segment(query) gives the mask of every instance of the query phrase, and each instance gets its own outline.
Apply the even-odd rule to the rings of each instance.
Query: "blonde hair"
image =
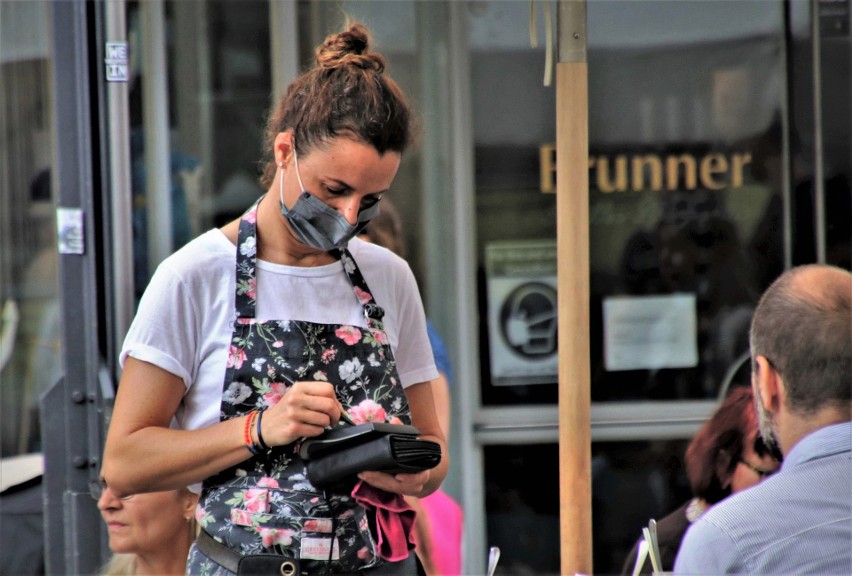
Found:
[[[114,554],[108,562],[103,567],[100,572],[100,576],[131,576],[135,574],[136,568],[136,554]]]

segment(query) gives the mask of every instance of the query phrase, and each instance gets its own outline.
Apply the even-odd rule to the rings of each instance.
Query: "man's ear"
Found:
[[[759,395],[759,399],[764,408],[771,413],[777,413],[781,406],[784,390],[780,375],[764,355],[758,355],[756,359],[757,369],[754,375],[755,393]]]

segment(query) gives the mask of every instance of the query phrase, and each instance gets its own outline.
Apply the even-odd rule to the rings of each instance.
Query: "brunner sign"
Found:
[[[711,152],[701,155],[683,152],[663,154],[646,153],[606,155],[590,155],[589,160],[590,185],[602,193],[623,192],[653,192],[696,189],[717,190],[743,187],[744,171],[752,161],[752,154],[748,152]],[[556,192],[556,150],[554,144],[545,144],[540,147],[540,187],[542,192],[551,193]]]

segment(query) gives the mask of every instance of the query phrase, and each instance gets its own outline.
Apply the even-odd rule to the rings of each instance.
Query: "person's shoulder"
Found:
[[[405,274],[410,273],[410,267],[407,261],[388,249],[373,243],[364,241],[359,238],[355,237],[349,243],[347,248],[359,267],[370,269],[372,268],[380,269],[393,274]]]
[[[721,501],[715,504],[700,517],[698,521],[705,521],[717,526],[728,528],[743,524],[750,524],[756,516],[760,516],[768,507],[777,508],[777,501],[779,497],[779,487],[778,476],[776,475],[746,489],[730,495]]]
[[[737,540],[727,526],[721,525],[708,516],[711,509],[687,527],[677,553],[674,565],[674,574],[710,574],[735,573],[731,568],[738,565],[740,561]],[[718,507],[721,503],[714,506]]]
[[[211,229],[192,240],[176,251],[163,261],[162,266],[183,277],[199,274],[207,275],[226,266],[234,267],[236,248],[219,229]]]

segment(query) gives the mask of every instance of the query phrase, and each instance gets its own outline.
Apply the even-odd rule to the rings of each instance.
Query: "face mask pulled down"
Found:
[[[308,246],[325,251],[344,247],[356,235],[380,212],[378,203],[359,211],[358,219],[355,225],[351,225],[343,215],[320,200],[306,190],[301,180],[298,165],[298,158],[294,149],[294,156],[296,175],[302,192],[293,207],[288,210],[283,199],[283,173],[279,178],[279,197],[281,213],[286,218],[291,229],[299,241]]]

